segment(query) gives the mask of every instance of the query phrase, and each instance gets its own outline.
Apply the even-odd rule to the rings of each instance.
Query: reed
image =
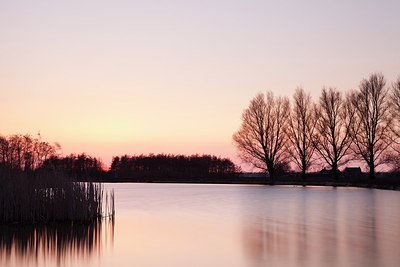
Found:
[[[113,220],[115,215],[114,196],[114,192],[105,192],[102,184],[90,182],[72,182],[60,173],[52,172],[41,172],[30,174],[19,171],[9,171],[0,171],[0,223],[4,224],[25,223],[77,222],[91,222],[100,221],[106,217]]]

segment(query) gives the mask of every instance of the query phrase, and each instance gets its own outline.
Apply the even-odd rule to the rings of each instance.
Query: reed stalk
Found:
[[[115,215],[114,192],[105,192],[102,184],[91,182],[70,182],[66,177],[59,173],[51,172],[30,175],[24,172],[0,172],[0,224],[31,223],[72,222],[91,222],[100,221],[106,217],[113,220]]]

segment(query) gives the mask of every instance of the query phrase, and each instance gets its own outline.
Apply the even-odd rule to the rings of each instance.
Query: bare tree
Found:
[[[5,163],[9,161],[9,143],[6,137],[0,135],[0,164],[5,165]]]
[[[259,168],[268,172],[272,180],[277,170],[287,163],[287,153],[285,149],[287,138],[284,130],[287,126],[289,114],[289,99],[279,97],[276,99],[270,91],[265,94],[260,93],[251,101],[249,107],[245,109],[242,115],[242,123],[239,131],[233,135],[233,139],[242,160],[253,165],[254,167]]]
[[[350,160],[350,147],[352,143],[351,133],[351,129],[354,122],[354,117],[351,113],[351,107],[350,103],[344,99],[340,91],[335,88],[324,89],[323,87],[319,102],[319,105],[316,110],[317,125],[313,142],[317,152],[328,166],[331,168],[333,177],[337,180],[339,167],[346,163]]]
[[[55,156],[58,149],[60,149],[60,145],[56,143],[53,145],[47,142],[41,141],[40,138],[33,138],[27,134],[25,135],[16,134],[6,137],[0,136],[0,165],[5,166],[12,169],[19,169],[27,171],[36,169],[41,167],[44,162],[52,156]]]
[[[359,158],[367,163],[369,170],[369,178],[374,180],[376,167],[384,163],[383,154],[391,144],[390,130],[391,120],[389,105],[388,91],[386,87],[386,82],[383,74],[372,74],[368,79],[364,79],[359,86],[359,90],[351,94],[351,102],[354,109],[354,113],[355,123],[352,128],[352,136],[354,143],[354,151]]]
[[[399,153],[400,153],[400,146],[399,148],[400,142],[400,75],[399,77],[395,83],[393,83],[392,88],[392,92],[390,102],[391,111],[393,118],[393,123],[391,127],[393,133],[393,137],[395,145],[395,146],[392,147]]]
[[[385,155],[385,159],[386,163],[392,167],[392,171],[396,172],[400,172],[400,75],[395,83],[392,84],[390,102],[390,111],[392,115],[392,122],[390,127],[391,129],[391,136],[392,140],[391,151]]]
[[[46,160],[55,155],[58,148],[56,145],[52,145],[48,142],[42,141],[39,139],[35,139],[35,143],[34,145],[32,154],[34,154],[35,162],[36,168],[41,166]]]
[[[8,139],[9,149],[9,166],[11,166],[11,168],[18,168],[23,165],[23,158],[24,150],[23,152],[24,145],[22,136],[18,134],[13,134],[15,135],[11,135]]]
[[[293,97],[293,107],[288,121],[289,125],[287,131],[288,141],[289,139],[288,150],[292,160],[301,171],[303,180],[306,178],[306,173],[312,164],[312,161],[315,149],[312,139],[315,131],[316,121],[314,114],[314,108],[310,94],[308,94],[301,88],[297,88]]]

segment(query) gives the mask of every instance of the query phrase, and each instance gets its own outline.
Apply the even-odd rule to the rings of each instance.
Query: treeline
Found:
[[[179,180],[183,182],[195,179],[222,178],[231,176],[240,171],[230,159],[218,157],[210,155],[195,155],[187,156],[183,155],[151,154],[149,155],[142,155],[130,156],[126,155],[119,157],[114,157],[110,168],[110,172],[114,178],[118,178],[131,179],[139,181],[146,181],[150,179],[160,181],[164,180],[175,181]]]
[[[97,180],[107,177],[106,172],[103,168],[102,161],[98,158],[83,153],[81,154],[71,154],[67,156],[53,156],[43,162],[41,168],[47,170],[60,172],[64,174],[68,177],[73,180],[83,181],[92,180],[90,181]]]
[[[60,147],[58,143],[52,144],[41,140],[40,134],[36,139],[27,134],[25,135],[15,134],[8,136],[0,136],[0,167],[16,170],[32,171],[42,167],[44,162],[56,155],[56,152]]]
[[[105,177],[106,173],[103,169],[102,163],[100,159],[84,154],[61,156],[56,153],[62,147],[57,143],[52,144],[42,140],[40,134],[35,138],[28,134],[23,135],[18,134],[7,136],[0,136],[0,174],[5,171],[11,171],[15,174],[21,172],[32,174],[39,172],[54,172],[58,175],[61,174],[70,179],[80,181],[91,180]]]
[[[360,162],[368,168],[370,179],[375,179],[376,168],[384,164],[393,171],[400,171],[400,78],[395,82],[388,85],[383,75],[378,72],[362,80],[357,90],[352,90],[344,93],[333,87],[322,89],[319,101],[314,102],[309,94],[302,88],[297,88],[291,101],[286,97],[275,97],[272,92],[261,93],[251,100],[248,108],[243,111],[241,128],[232,136],[242,159],[256,167],[269,173],[272,180],[278,171],[282,169],[286,170],[293,166],[302,173],[303,180],[312,167],[326,168],[330,169],[333,177],[339,178],[339,168],[352,161],[358,165]]]
[[[61,156],[57,152],[61,147],[58,143],[52,144],[41,140],[40,134],[36,139],[29,135],[21,135],[17,134],[8,136],[0,136],[0,175],[6,171],[9,177],[11,170],[14,176],[22,172],[33,177],[39,176],[44,173],[48,175],[52,173],[56,177],[61,176],[72,181],[120,181],[167,181],[171,180],[184,182],[196,180],[213,181],[209,179],[227,178],[233,176],[241,170],[229,159],[209,155],[195,155],[187,156],[183,155],[157,154],[128,156],[128,155],[113,157],[109,171],[105,169],[102,162],[99,158],[93,157],[84,153],[80,154],[72,154],[65,156]]]

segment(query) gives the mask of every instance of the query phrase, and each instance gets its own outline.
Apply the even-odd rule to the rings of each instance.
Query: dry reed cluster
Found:
[[[68,181],[62,174],[52,172],[43,172],[30,175],[24,172],[20,172],[0,171],[0,223],[6,224],[15,223],[38,223],[61,222],[92,222],[99,221],[105,217],[113,219],[115,215],[114,196],[114,192],[105,192],[102,184],[90,182],[81,183]]]

